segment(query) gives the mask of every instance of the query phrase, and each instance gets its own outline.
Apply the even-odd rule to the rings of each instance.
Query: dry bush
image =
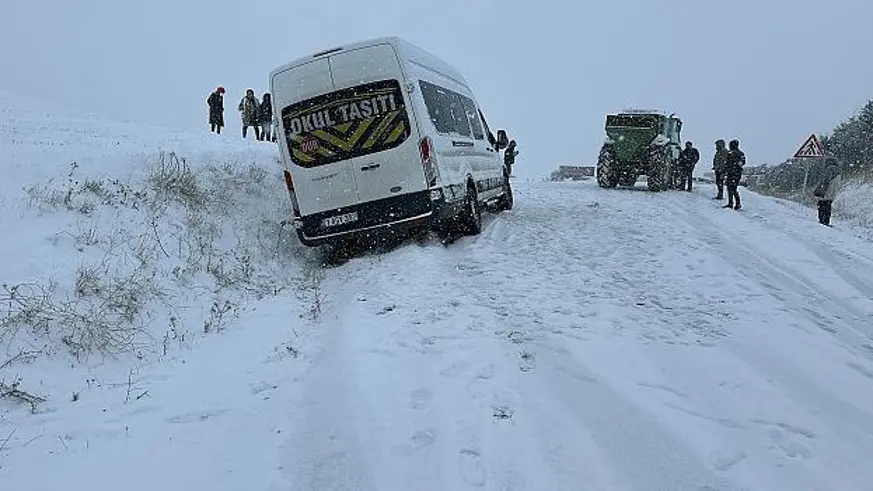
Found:
[[[28,197],[29,205],[41,212],[53,211],[59,209],[64,209],[73,213],[87,216],[92,214],[99,206],[119,207],[137,209],[148,199],[145,190],[138,190],[118,179],[87,179],[81,182],[76,178],[76,172],[79,167],[74,161],[70,166],[70,170],[62,184],[56,185],[53,179],[44,184],[31,185],[23,190]]]
[[[190,209],[198,209],[204,207],[209,200],[208,194],[201,186],[197,178],[188,165],[184,157],[179,157],[173,152],[167,153],[160,151],[158,162],[149,169],[147,180],[149,187],[155,195],[153,199],[153,204],[167,201],[177,201]]]
[[[0,319],[0,343],[12,342],[22,329],[27,329],[27,339],[63,344],[75,358],[80,359],[94,354],[115,355],[134,351],[138,337],[143,335],[146,322],[146,307],[157,299],[165,296],[154,276],[139,268],[124,272],[112,271],[107,264],[79,268],[67,295],[58,293],[58,283],[3,285],[0,302],[5,308]]]
[[[40,210],[71,211],[79,217],[78,230],[59,233],[73,239],[73,246],[80,255],[80,266],[64,280],[41,280],[6,286],[0,294],[0,342],[9,343],[18,338],[63,347],[78,360],[96,353],[115,356],[149,351],[166,356],[172,347],[189,345],[192,332],[212,333],[224,329],[248,300],[265,298],[293,287],[308,304],[308,316],[318,318],[324,298],[319,271],[311,270],[304,277],[294,260],[302,251],[291,227],[286,226],[289,207],[281,178],[256,163],[225,163],[191,166],[186,158],[163,150],[150,164],[141,182],[131,184],[112,178],[74,179],[75,164],[64,182],[27,188],[29,198]],[[200,314],[196,306],[210,307]],[[119,228],[107,230],[107,224]]]

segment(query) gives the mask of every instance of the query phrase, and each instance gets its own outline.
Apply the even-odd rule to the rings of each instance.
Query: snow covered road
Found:
[[[326,270],[296,258],[287,271],[308,271],[304,290],[277,294],[251,306],[221,333],[202,337],[195,349],[128,373],[128,361],[71,371],[61,360],[26,373],[24,384],[36,392],[52,389],[55,397],[33,416],[13,406],[0,416],[0,489],[43,490],[79,483],[76,489],[187,490],[550,490],[869,490],[873,481],[873,252],[868,243],[841,229],[818,226],[812,210],[744,192],[744,211],[723,210],[706,185],[692,193],[599,189],[592,183],[516,183],[516,209],[487,216],[483,233],[444,247],[435,242],[365,255]],[[63,399],[62,386],[82,391],[75,403]]]
[[[708,198],[709,186],[694,193],[652,194],[627,190],[601,190],[590,184],[537,183],[517,185],[517,209],[490,218],[482,234],[447,247],[410,245],[386,254],[361,258],[327,272],[323,287],[327,295],[316,344],[321,348],[301,391],[282,460],[290,489],[489,489],[502,490],[615,489],[868,489],[873,476],[869,460],[873,453],[873,302],[869,245],[764,198],[747,195],[745,211],[725,210]]]

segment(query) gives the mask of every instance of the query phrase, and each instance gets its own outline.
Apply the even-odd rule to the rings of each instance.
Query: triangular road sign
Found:
[[[824,148],[820,141],[815,134],[812,134],[798,150],[793,157],[795,158],[824,157]]]

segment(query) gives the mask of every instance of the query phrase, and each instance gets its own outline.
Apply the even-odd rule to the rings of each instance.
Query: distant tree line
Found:
[[[846,179],[856,179],[873,180],[873,100],[869,100],[860,111],[834,128],[831,134],[820,136],[826,155],[838,159]],[[749,177],[749,187],[754,190],[763,194],[809,203],[815,202],[812,192],[823,174],[826,163],[825,159],[803,159],[798,161],[789,160],[777,166],[762,166],[756,174]]]
[[[827,154],[837,158],[844,168],[844,172],[850,175],[865,174],[869,176],[873,170],[873,100],[871,100],[856,114],[836,127],[830,135],[823,135],[822,141]]]

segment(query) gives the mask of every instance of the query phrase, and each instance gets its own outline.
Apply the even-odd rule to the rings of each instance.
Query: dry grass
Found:
[[[12,350],[15,346],[42,344],[67,351],[77,361],[93,356],[166,355],[174,348],[188,346],[196,333],[213,333],[228,327],[246,302],[292,289],[309,304],[308,315],[315,320],[320,314],[324,298],[318,271],[304,272],[294,257],[301,251],[292,230],[284,226],[289,207],[281,178],[256,163],[209,163],[197,166],[172,151],[157,154],[141,181],[125,182],[116,178],[76,178],[81,169],[74,163],[59,184],[53,181],[26,189],[31,208],[41,213],[71,213],[76,219],[75,227],[58,233],[56,241],[60,248],[69,243],[71,257],[78,257],[78,268],[56,278],[37,278],[27,282],[3,285],[0,297],[0,345]]]

